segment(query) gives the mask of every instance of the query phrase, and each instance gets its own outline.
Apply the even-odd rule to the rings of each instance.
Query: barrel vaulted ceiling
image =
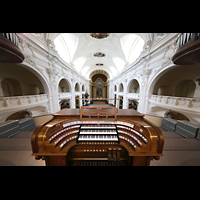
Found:
[[[72,67],[73,67],[86,78],[90,79],[89,78],[90,74],[94,71],[99,69],[106,71],[109,75],[111,79],[113,78],[125,68],[135,61],[143,50],[148,46],[148,41],[152,40],[152,33],[106,33],[101,33],[97,33],[97,37],[94,33],[92,38],[91,33],[46,33],[46,39],[47,39],[54,43],[54,47],[62,59],[66,61]]]

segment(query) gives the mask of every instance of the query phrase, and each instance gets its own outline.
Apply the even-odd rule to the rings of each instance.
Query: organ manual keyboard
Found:
[[[119,141],[117,133],[117,130],[115,125],[100,124],[98,125],[82,125],[80,126],[80,130],[77,142],[86,141],[111,141],[109,142]]]
[[[53,118],[39,126],[33,133],[31,140],[33,155],[37,159],[44,159],[47,166],[149,166],[151,159],[159,160],[163,150],[164,140],[162,133],[159,128],[144,118],[143,115],[132,109],[120,109],[118,110],[114,107],[104,106],[82,106],[79,114],[79,109],[64,109],[54,114],[53,113]]]

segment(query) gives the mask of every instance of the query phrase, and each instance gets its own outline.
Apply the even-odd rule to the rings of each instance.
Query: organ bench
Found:
[[[116,109],[115,107],[103,106],[82,106],[80,111],[77,109],[64,109],[54,114],[53,113],[53,118],[36,128],[31,139],[32,150],[36,160],[43,159],[45,160],[47,166],[149,166],[152,159],[159,160],[163,150],[164,138],[159,128],[144,118],[144,115],[132,109]]]

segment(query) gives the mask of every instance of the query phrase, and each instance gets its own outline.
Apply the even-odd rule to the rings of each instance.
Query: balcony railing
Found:
[[[24,56],[19,48],[19,45],[20,39],[17,33],[0,33],[0,62],[16,63],[20,63],[24,60]]]
[[[128,99],[139,99],[140,98],[140,94],[138,93],[128,93],[127,96]]]
[[[161,107],[170,108],[170,109],[185,110],[195,112],[200,112],[200,98],[196,98],[178,97],[169,96],[155,95],[151,94],[150,97],[149,102],[157,105]]]
[[[48,94],[42,94],[40,95],[36,95],[20,96],[4,97],[0,97],[0,111],[6,111],[10,109],[12,109],[24,107],[34,106],[38,105],[42,103],[48,102]]]
[[[72,95],[70,92],[61,92],[63,93],[58,93],[58,98],[61,99],[70,99]]]

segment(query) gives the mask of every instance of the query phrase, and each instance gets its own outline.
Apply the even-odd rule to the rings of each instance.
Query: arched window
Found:
[[[141,37],[136,34],[128,34],[124,36],[120,39],[121,45],[123,50],[127,61],[130,63],[134,62],[138,57],[141,53],[143,49],[143,47],[145,42],[144,41]]]
[[[79,39],[76,35],[69,33],[64,33],[57,36],[54,41],[55,47],[55,48],[58,52],[62,59],[69,63],[73,59],[75,51],[76,51],[78,44]]]
[[[118,72],[116,68],[112,66],[109,67],[111,72],[112,72],[114,78],[116,76]]]
[[[84,64],[87,58],[84,56],[78,58],[74,61],[74,65],[76,69],[76,70],[80,72],[81,71]]]
[[[121,58],[117,57],[113,57],[113,62],[114,62],[116,66],[118,71],[121,72],[123,70],[125,63]]]

